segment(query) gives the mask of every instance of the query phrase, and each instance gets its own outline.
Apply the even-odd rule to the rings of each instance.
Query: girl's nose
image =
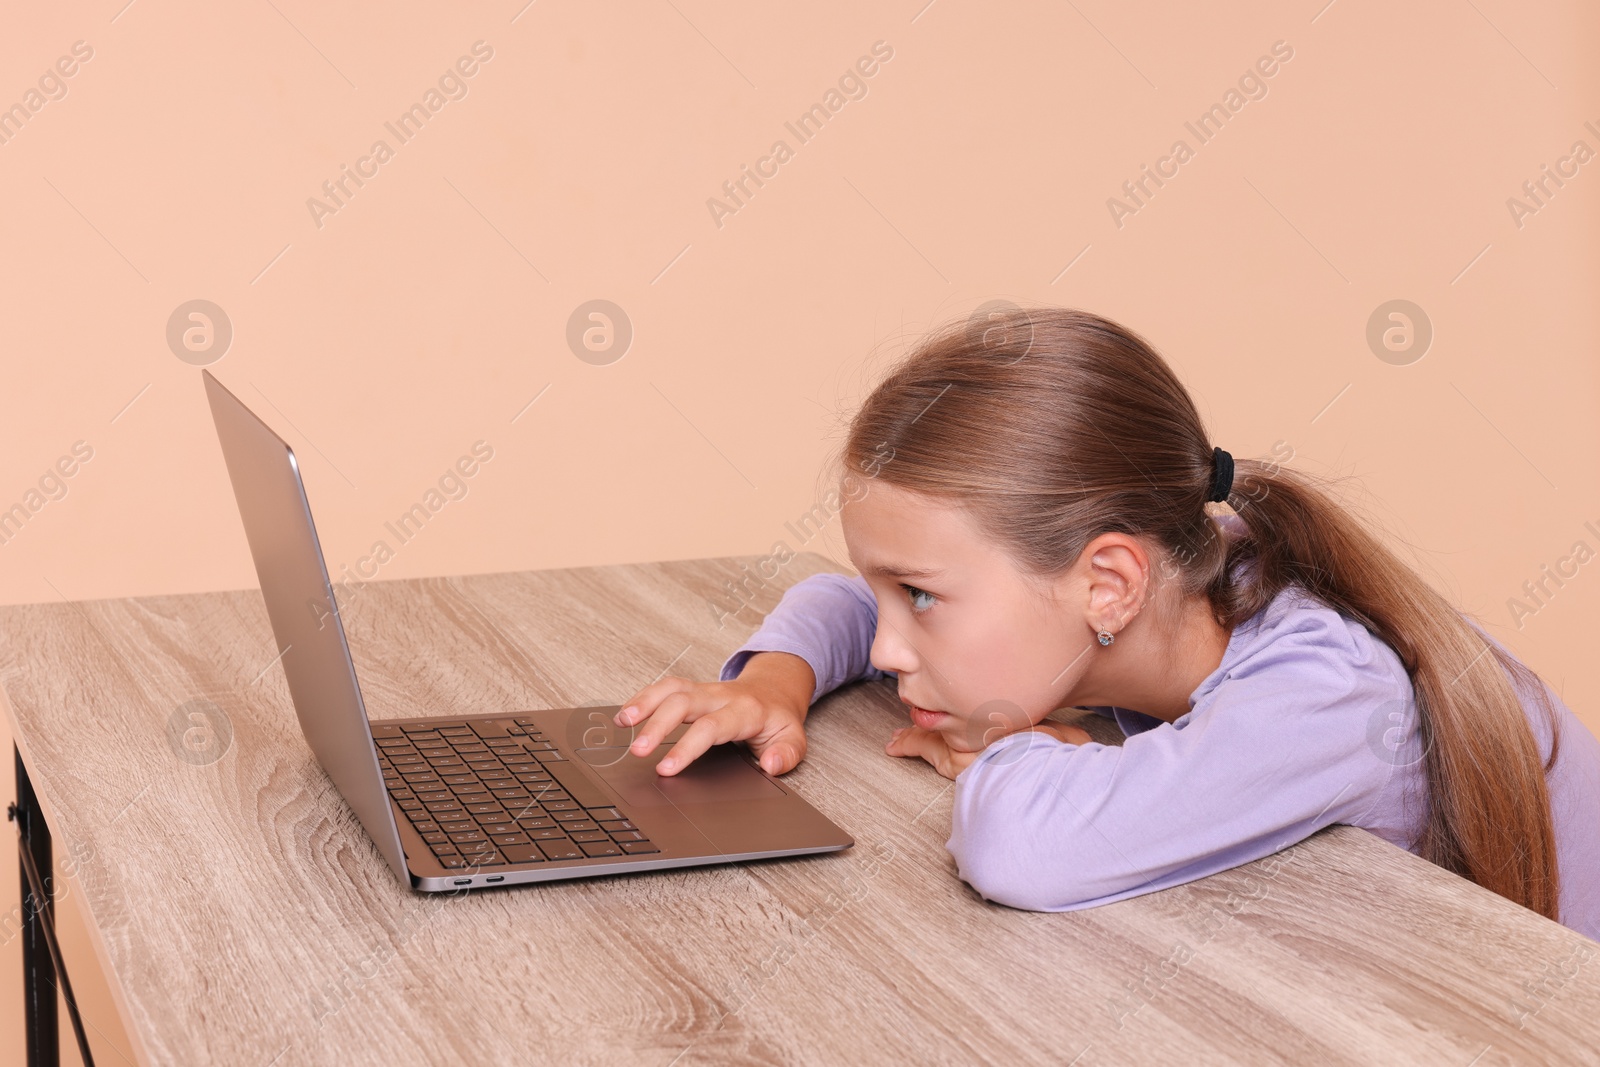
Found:
[[[915,650],[897,634],[892,626],[880,619],[870,650],[870,661],[873,667],[900,675],[914,671],[917,663]]]

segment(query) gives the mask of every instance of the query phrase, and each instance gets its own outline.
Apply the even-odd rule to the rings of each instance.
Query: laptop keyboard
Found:
[[[370,724],[385,784],[390,794],[443,866],[450,869],[659,853],[659,848],[539,731],[530,717],[398,725]]]

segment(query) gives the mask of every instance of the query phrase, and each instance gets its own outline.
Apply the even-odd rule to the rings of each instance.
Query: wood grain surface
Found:
[[[1084,911],[1034,914],[986,903],[957,878],[946,848],[953,786],[922,763],[886,757],[882,746],[904,715],[891,687],[861,682],[829,695],[811,713],[809,758],[785,780],[858,841],[833,855],[428,896],[403,889],[313,758],[298,729],[259,592],[254,591],[0,607],[0,672],[12,728],[73,878],[129,1035],[146,1064],[347,1064],[1040,1063],[1556,1064],[1600,1062],[1600,946],[1352,827],[1332,827],[1274,856],[1194,883]],[[709,680],[793,581],[834,565],[803,552],[719,629],[715,609],[755,556],[374,583],[346,599],[345,620],[371,718],[550,708],[616,704],[664,672]],[[168,721],[197,699],[219,707],[232,731],[226,753],[205,765],[181,758]],[[1114,724],[1085,714],[1099,740],[1120,740]]]

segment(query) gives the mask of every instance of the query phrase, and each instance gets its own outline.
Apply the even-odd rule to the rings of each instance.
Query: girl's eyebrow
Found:
[[[863,573],[890,578],[902,578],[925,579],[941,577],[944,572],[938,570],[925,568],[915,568],[897,564],[877,564],[864,569]]]

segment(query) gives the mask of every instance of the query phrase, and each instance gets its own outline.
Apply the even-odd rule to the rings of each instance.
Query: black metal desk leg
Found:
[[[93,1061],[80,1015],[55,934],[52,879],[54,874],[51,838],[18,748],[14,745],[17,800],[8,808],[8,818],[18,823],[20,880],[23,917],[24,1005],[27,1067],[59,1067],[58,1017],[56,995],[58,988],[66,1002],[84,1067],[93,1067]]]
[[[19,877],[21,892],[26,1047],[28,1067],[55,1067],[59,1064],[57,990],[57,977],[43,929],[44,922],[53,922],[53,912],[47,909],[47,902],[36,899],[30,881],[26,858],[19,854]],[[53,872],[52,845],[48,827],[38,809],[37,802],[20,753],[14,746],[17,800],[9,814],[17,823],[20,834],[19,849],[28,852],[36,871]],[[43,888],[50,893],[48,882]]]

